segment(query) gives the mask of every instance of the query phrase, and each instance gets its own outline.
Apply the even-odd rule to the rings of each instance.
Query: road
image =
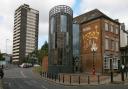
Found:
[[[128,89],[128,85],[116,84],[103,85],[95,86],[67,86],[56,84],[52,82],[45,81],[41,78],[40,77],[39,75],[32,72],[32,68],[17,68],[19,67],[12,65],[10,65],[9,64],[8,69],[4,70],[5,74],[3,81],[4,87],[4,89]]]

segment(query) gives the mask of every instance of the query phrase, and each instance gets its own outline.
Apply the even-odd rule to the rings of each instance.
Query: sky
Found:
[[[40,48],[46,40],[47,41],[48,41],[49,19],[49,12],[52,7],[59,5],[66,5],[70,6],[73,10],[73,15],[74,17],[80,15],[96,8],[98,9],[113,19],[120,19],[118,20],[122,23],[125,23],[126,27],[126,30],[128,30],[128,10],[127,12],[128,4],[128,0],[0,0],[0,48],[1,52],[12,53],[13,37],[14,18],[14,13],[17,8],[21,5],[26,4],[30,5],[30,7],[35,9],[38,10],[39,10],[39,40],[38,47]]]

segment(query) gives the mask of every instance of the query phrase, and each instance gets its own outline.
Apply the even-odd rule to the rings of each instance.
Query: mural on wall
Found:
[[[92,28],[88,26],[88,27],[83,28],[83,33],[82,31],[83,35],[82,33],[82,39],[84,50],[86,50],[90,49],[93,43],[93,42],[97,45],[98,44],[99,34],[100,34],[98,30],[98,26],[96,25],[93,30]]]

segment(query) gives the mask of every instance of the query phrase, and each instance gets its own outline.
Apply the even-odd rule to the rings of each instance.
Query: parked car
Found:
[[[30,63],[21,63],[23,64],[19,65],[21,68],[25,68],[32,67],[32,64]]]

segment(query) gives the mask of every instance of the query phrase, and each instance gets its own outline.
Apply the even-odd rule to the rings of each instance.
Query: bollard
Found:
[[[58,76],[59,78],[59,83],[60,81],[60,75]]]
[[[63,76],[63,84],[64,82],[64,74]]]
[[[43,73],[43,78],[44,76],[44,71]]]
[[[90,77],[88,75],[88,84],[90,84]]]
[[[53,81],[53,75],[55,74],[51,73],[51,77]]]
[[[48,73],[46,73],[46,78],[48,78]]]
[[[98,74],[98,84],[100,84],[100,76]]]
[[[80,84],[80,74],[78,78],[79,78],[78,81],[79,79],[79,84]]]
[[[46,71],[45,74],[45,79],[47,76],[46,75]]]
[[[55,82],[56,80],[56,73],[55,75]]]
[[[126,71],[126,79],[127,77],[127,69]]]
[[[60,81],[60,75],[58,75],[59,79],[59,83]]]
[[[70,76],[70,85],[71,83],[71,74]]]

